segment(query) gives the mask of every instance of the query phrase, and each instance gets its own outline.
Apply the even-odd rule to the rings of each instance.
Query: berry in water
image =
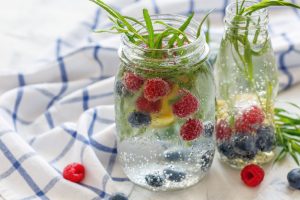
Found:
[[[149,101],[145,98],[142,96],[138,98],[136,102],[136,106],[137,110],[142,111],[140,112],[145,112],[156,113],[160,111],[162,104],[160,100],[153,102]]]
[[[252,106],[244,111],[242,115],[238,117],[235,124],[235,128],[237,132],[241,132],[245,133],[253,131],[259,126],[262,124],[265,118],[263,111],[258,107],[256,106]]]
[[[177,161],[184,161],[188,155],[187,156],[188,152],[189,151],[182,149],[178,149],[180,150],[166,150],[164,153],[164,157],[166,161],[174,162]]]
[[[220,120],[217,125],[216,128],[216,136],[217,140],[229,140],[231,136],[232,132],[232,130],[229,125],[225,120]]]
[[[201,134],[203,130],[203,125],[201,121],[197,119],[188,119],[185,124],[183,124],[180,130],[180,134],[183,140],[188,141],[194,140],[194,139],[198,138]]]
[[[124,76],[124,81],[125,87],[129,90],[133,92],[138,91],[140,89],[144,82],[143,78],[135,74],[130,72],[126,72]]]
[[[209,122],[205,122],[204,125],[204,136],[207,137],[212,137],[214,130],[214,124],[212,122],[208,121]]]
[[[125,87],[123,83],[122,84],[122,80],[121,82],[120,80],[116,82],[115,87],[115,93],[119,96],[126,96],[129,92]]]
[[[128,122],[130,123],[132,127],[137,127],[146,126],[150,124],[151,122],[151,118],[149,114],[141,112],[137,112],[135,111],[130,114],[128,118]]]
[[[234,150],[232,143],[227,141],[225,141],[221,143],[218,147],[219,152],[223,155],[229,159],[233,159],[237,158],[237,155]]]
[[[213,159],[214,155],[215,150],[214,152],[214,150],[210,150],[206,151],[204,155],[203,154],[200,160],[201,169],[205,172],[209,170],[209,169],[212,164]]]
[[[163,172],[167,180],[169,180],[175,182],[179,182],[183,181],[186,177],[186,173],[178,171],[171,169],[165,169]]]
[[[246,159],[250,160],[254,158],[257,153],[257,149],[255,145],[255,137],[251,136],[253,135],[243,134],[237,133],[233,138],[232,140],[235,153],[236,153],[243,158]]]
[[[244,183],[248,186],[251,187],[255,187],[257,186],[263,181],[264,177],[264,170],[260,167],[259,166],[254,164],[250,164],[243,168],[241,172],[241,178]]]
[[[275,137],[274,128],[270,126],[262,126],[257,130],[256,135],[256,146],[259,150],[264,152],[268,152],[274,149],[275,147],[276,140]]]
[[[300,190],[300,168],[297,168],[292,170],[288,173],[287,177],[289,184],[292,188]]]
[[[161,187],[163,185],[165,181],[163,177],[157,174],[150,174],[145,176],[145,181],[146,179],[147,184],[153,187]]]
[[[196,97],[189,92],[185,90],[180,90],[179,92],[179,96],[180,96],[179,100],[172,105],[172,109],[174,114],[179,117],[182,118],[186,117],[194,113],[198,110],[199,106],[199,103]]]
[[[160,99],[165,96],[169,93],[171,89],[169,83],[160,78],[154,78],[152,79],[148,79],[145,84],[144,89],[144,97],[148,100],[154,102]]]

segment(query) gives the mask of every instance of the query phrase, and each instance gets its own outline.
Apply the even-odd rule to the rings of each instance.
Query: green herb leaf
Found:
[[[147,9],[143,9],[143,14],[147,29],[148,33],[148,42],[149,48],[154,48],[154,31],[150,15],[149,14]]]
[[[174,31],[175,32],[176,32],[180,34],[189,42],[189,40],[186,34],[180,30],[169,25],[162,21],[157,21],[154,23],[160,24],[166,27],[167,28],[168,28]]]
[[[192,19],[194,16],[194,12],[192,12],[184,23],[180,26],[178,30],[182,31],[183,32],[184,32],[190,23]],[[178,34],[175,33],[172,38],[168,41],[168,47],[170,48],[174,47],[174,44],[175,42],[178,38],[179,37]]]
[[[258,10],[266,8],[272,6],[284,6],[293,7],[299,9],[300,9],[300,6],[286,1],[284,0],[261,0],[263,1],[254,4],[244,9],[244,10],[241,14],[247,15],[251,15],[252,13],[257,11]]]
[[[197,31],[196,37],[198,38],[200,36],[203,24],[208,17],[215,9],[210,10],[206,15],[205,15],[200,24]]]

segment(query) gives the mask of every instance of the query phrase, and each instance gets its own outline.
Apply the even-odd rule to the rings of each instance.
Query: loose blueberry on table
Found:
[[[292,187],[292,188],[300,190],[300,168],[297,168],[292,170],[288,173],[287,177],[290,187]]]

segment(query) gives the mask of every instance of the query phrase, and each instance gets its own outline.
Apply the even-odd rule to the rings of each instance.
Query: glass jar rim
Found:
[[[235,11],[236,5],[238,2],[238,6],[242,1],[241,0],[237,2],[231,2],[231,3],[227,5],[226,10],[226,14],[234,15],[236,13],[232,13]],[[258,17],[262,14],[266,13],[267,15],[268,11],[267,8],[263,8],[263,9],[258,10],[250,14],[252,15],[248,16],[243,16],[246,17]],[[254,4],[254,3],[258,3],[258,1],[254,0],[246,0],[245,3]],[[233,8],[235,9],[232,9]]]
[[[180,66],[184,65],[187,66],[194,65],[203,61],[207,59],[209,52],[209,47],[206,41],[205,35],[203,31],[201,31],[200,37],[196,37],[198,28],[198,24],[195,20],[191,20],[190,25],[186,28],[185,33],[190,38],[190,43],[179,47],[170,48],[162,49],[152,49],[137,45],[131,42],[124,33],[121,37],[121,45],[119,51],[119,56],[123,62],[136,64],[137,67],[143,65],[147,68],[146,66],[151,66],[155,65],[161,67],[161,69],[169,68],[169,70],[171,66]],[[160,20],[174,27],[178,28],[185,22],[187,18],[186,16],[167,14],[160,14],[156,15],[151,15],[152,22]],[[154,27],[154,31],[158,32],[162,32],[164,28],[161,24],[153,23]],[[139,27],[147,34],[146,28],[137,23],[134,23],[134,28]],[[161,56],[156,57],[150,56],[156,53]],[[184,60],[190,62],[183,64]],[[140,20],[142,23],[143,21],[141,18]]]
[[[242,1],[238,1],[237,3],[235,2],[230,3],[226,8],[226,14],[224,18],[224,22],[227,28],[228,27],[233,27],[238,28],[238,29],[247,31],[253,28],[256,29],[266,30],[269,22],[269,18],[268,11],[266,8],[261,9],[254,12],[249,15],[236,15],[236,10],[237,4],[238,2],[238,6]],[[246,0],[244,5],[247,4],[251,5],[252,4],[259,2],[255,0]],[[249,19],[249,23],[250,21],[249,27],[244,26]],[[239,16],[238,20],[235,20],[235,16]],[[232,22],[234,21],[235,23]]]

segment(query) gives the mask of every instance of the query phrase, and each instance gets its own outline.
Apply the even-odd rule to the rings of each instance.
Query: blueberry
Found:
[[[153,175],[155,174],[150,174],[145,176],[145,181],[146,179],[147,184],[153,187],[160,187],[164,184],[164,180],[165,181],[163,177],[157,174]]]
[[[125,96],[129,94],[129,91],[127,90],[122,82],[122,80],[121,82],[120,80],[116,82],[115,87],[115,91],[117,95],[121,96]]]
[[[166,178],[167,179],[174,182],[179,182],[183,181],[186,177],[186,173],[178,171],[176,171],[172,169],[165,169],[163,172]]]
[[[205,123],[204,126],[204,136],[207,137],[211,137],[213,135],[214,129],[214,124],[211,122],[209,121]]]
[[[255,143],[255,137],[252,136],[252,135],[240,133],[237,133],[233,138],[232,140],[233,144],[233,148],[236,154],[237,153],[241,158],[248,159],[253,159],[257,153],[257,149]]]
[[[149,114],[141,112],[133,112],[129,115],[128,120],[129,124],[130,123],[132,127],[137,127],[146,126],[150,124],[151,120],[151,118]]]
[[[209,150],[203,155],[202,156],[200,161],[201,167],[201,169],[204,171],[206,171],[211,167],[214,155],[214,150]]]
[[[110,200],[128,200],[128,198],[122,193],[117,193],[115,194],[108,199]]]
[[[292,170],[288,173],[287,177],[289,184],[292,188],[299,189],[300,189],[300,168],[297,168]]]
[[[181,161],[185,160],[187,155],[186,156],[187,152],[182,149],[178,149],[180,150],[166,150],[164,153],[164,157],[166,161],[174,162],[177,161]]]
[[[218,147],[219,152],[225,156],[229,159],[233,159],[237,157],[237,156],[234,150],[232,143],[228,142],[225,142],[221,143]]]
[[[274,149],[276,141],[275,137],[274,128],[273,128],[269,126],[265,127],[264,125],[257,130],[256,138],[257,136],[256,143],[256,147],[260,150],[264,152],[267,152],[272,150],[273,149]]]

